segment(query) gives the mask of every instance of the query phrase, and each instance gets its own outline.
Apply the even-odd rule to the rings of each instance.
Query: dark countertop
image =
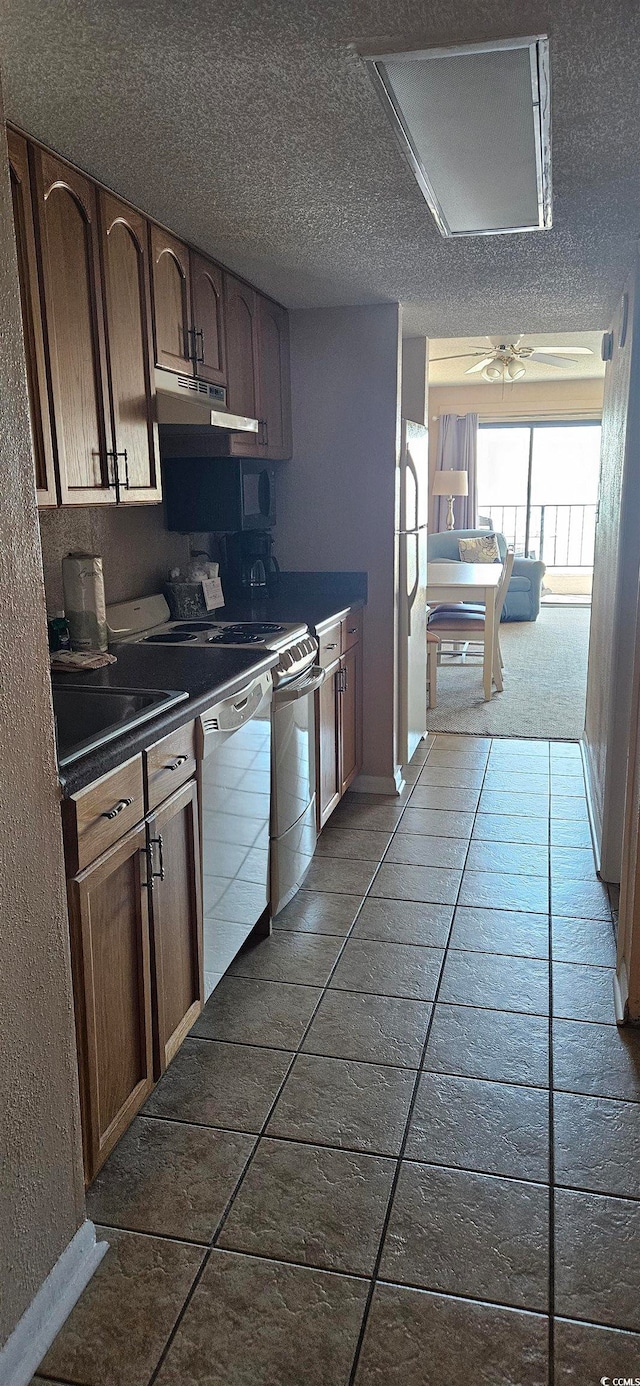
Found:
[[[341,602],[335,598],[310,598],[303,595],[281,594],[276,589],[262,600],[231,599],[214,613],[217,619],[227,621],[262,621],[287,623],[304,622],[314,631],[329,621],[336,620],[351,608],[364,605],[362,599]]]
[[[87,687],[150,688],[186,692],[189,697],[167,711],[83,756],[58,773],[65,798],[72,795],[175,729],[196,717],[218,699],[236,693],[253,677],[275,666],[279,660],[276,654],[240,649],[189,648],[126,644],[112,647],[118,662],[101,670],[82,674],[76,672],[53,675],[54,686],[83,685]]]
[[[285,572],[271,584],[268,594],[253,601],[247,598],[230,596],[225,605],[215,613],[219,620],[244,621],[304,622],[313,630],[345,614],[350,608],[363,606],[367,599],[367,573],[357,573]]]
[[[140,644],[122,644],[112,647],[118,662],[99,671],[53,675],[54,685],[74,684],[95,687],[162,689],[187,692],[188,699],[77,760],[58,773],[64,797],[72,795],[178,727],[193,719],[217,700],[239,691],[251,678],[276,665],[279,656],[246,649],[155,646]],[[367,594],[366,573],[284,573],[266,596],[255,603],[243,598],[232,598],[212,616],[224,621],[259,620],[288,623],[305,622],[313,631],[344,614],[351,607],[364,605]]]

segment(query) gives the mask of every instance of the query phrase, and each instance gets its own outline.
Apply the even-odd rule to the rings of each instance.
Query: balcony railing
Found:
[[[529,508],[525,505],[484,505],[480,504],[478,524],[481,528],[489,521],[491,528],[503,534],[509,547],[513,547],[516,555],[542,559],[550,567],[592,568],[594,559],[595,533],[597,508],[596,504],[533,505]]]

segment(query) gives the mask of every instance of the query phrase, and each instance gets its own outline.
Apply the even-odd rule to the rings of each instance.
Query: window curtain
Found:
[[[438,470],[465,470],[468,476],[468,496],[454,498],[455,529],[473,529],[477,527],[477,446],[479,417],[477,413],[469,413],[463,416],[452,414],[440,415],[440,422],[436,466]],[[446,522],[448,507],[448,497],[435,497],[435,528],[438,532],[446,530]]]

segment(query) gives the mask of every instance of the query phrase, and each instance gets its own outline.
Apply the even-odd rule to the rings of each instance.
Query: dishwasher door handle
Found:
[[[288,686],[276,689],[274,693],[274,704],[276,708],[296,701],[312,693],[322,685],[326,678],[326,671],[318,666],[314,666],[310,671],[308,676],[302,682],[295,682]]]

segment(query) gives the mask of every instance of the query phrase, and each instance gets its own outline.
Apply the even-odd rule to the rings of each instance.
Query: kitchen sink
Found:
[[[159,690],[91,687],[66,684],[53,686],[53,696],[59,767],[64,768],[84,754],[99,747],[170,708],[187,697],[186,692]]]

